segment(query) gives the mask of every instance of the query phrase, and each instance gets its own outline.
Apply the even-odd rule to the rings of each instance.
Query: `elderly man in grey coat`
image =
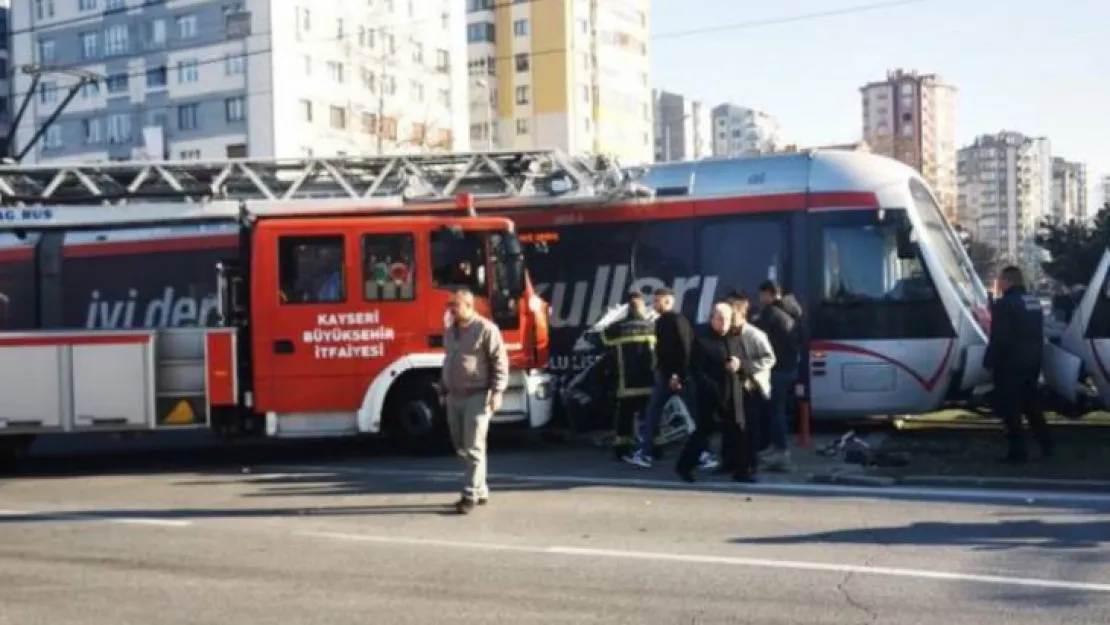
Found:
[[[750,301],[747,295],[738,292],[730,295],[727,300],[733,307],[733,332],[741,338],[741,374],[744,380],[744,427],[736,430],[743,439],[738,442],[722,443],[722,454],[743,446],[747,453],[740,454],[745,466],[737,466],[736,456],[722,457],[721,470],[731,472],[738,480],[749,481],[754,479],[758,472],[758,445],[761,438],[760,426],[763,414],[768,408],[772,388],[771,372],[776,362],[776,358],[768,336],[748,320]]]

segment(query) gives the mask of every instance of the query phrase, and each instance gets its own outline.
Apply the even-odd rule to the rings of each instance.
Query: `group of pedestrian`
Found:
[[[635,292],[628,295],[626,316],[603,331],[602,342],[608,349],[616,385],[616,453],[627,463],[650,469],[660,454],[654,443],[667,402],[677,395],[694,418],[695,428],[674,466],[680,478],[692,482],[697,468],[730,474],[739,481],[753,481],[761,467],[788,471],[790,461],[787,443],[786,404],[795,383],[801,349],[800,308],[792,298],[785,299],[778,285],[769,281],[760,286],[761,313],[749,323],[750,299],[742,293],[735,293],[714,305],[708,328],[697,334],[689,321],[677,311],[674,292],[665,288],[655,290],[653,305],[658,317],[651,324],[643,295]],[[721,442],[718,455],[710,452],[711,440],[719,433]],[[638,434],[632,429],[637,412],[643,416]]]
[[[695,482],[695,469],[706,466],[713,435],[720,433],[720,447],[715,469],[742,482],[754,481],[761,467],[787,469],[790,461],[787,440],[786,406],[796,381],[804,340],[801,307],[771,280],[759,286],[760,314],[749,322],[750,300],[739,292],[713,305],[709,326],[699,333],[676,309],[676,295],[666,287],[655,291],[653,305],[658,317],[651,321],[643,293],[629,293],[625,318],[605,329],[602,342],[608,348],[616,381],[615,406],[616,451],[625,462],[649,468],[657,455],[654,442],[666,404],[677,395],[692,414],[696,425],[675,463],[675,471],[683,481]],[[499,408],[510,377],[506,348],[497,325],[476,313],[473,293],[464,287],[454,293],[448,306],[444,364],[440,386],[452,442],[465,465],[465,485],[455,508],[464,515],[490,499],[486,478],[486,437],[491,417]],[[997,279],[989,340],[983,363],[992,375],[996,411],[1005,425],[1009,447],[1004,462],[1021,463],[1029,459],[1022,432],[1022,416],[1027,420],[1044,456],[1052,455],[1053,445],[1037,395],[1044,343],[1042,303],[1025,289],[1022,273],[1017,267],[1006,267]],[[635,431],[636,416],[642,414],[640,432]]]

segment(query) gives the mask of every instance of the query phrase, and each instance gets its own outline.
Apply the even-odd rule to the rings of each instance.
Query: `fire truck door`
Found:
[[[281,413],[347,412],[357,409],[364,389],[360,387],[362,359],[358,358],[360,342],[351,339],[360,312],[361,294],[352,289],[352,267],[357,267],[358,250],[341,234],[294,235],[276,238],[277,302],[268,315],[265,310],[255,310],[268,318],[257,320],[255,334],[257,361],[269,365],[260,368],[258,384],[258,406],[260,410]]]

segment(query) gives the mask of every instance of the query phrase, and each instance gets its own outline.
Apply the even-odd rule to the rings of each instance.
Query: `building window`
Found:
[[[362,236],[362,259],[364,294],[364,299],[371,302],[394,301],[411,301],[415,299],[415,239],[412,234],[375,234]]]
[[[107,117],[107,140],[109,144],[121,144],[130,142],[132,132],[131,119],[129,114],[124,113],[120,114],[112,114]]]
[[[517,86],[515,92],[515,98],[516,104],[521,105],[525,105],[529,103],[529,86]]]
[[[190,39],[198,36],[198,20],[196,15],[184,15],[176,18],[177,31],[179,39]]]
[[[98,54],[98,32],[86,32],[79,35],[81,51],[81,58],[86,60],[96,58]]]
[[[308,122],[313,122],[313,104],[310,100],[302,99],[299,104],[303,121]]]
[[[518,118],[516,121],[516,131],[518,135],[527,135],[529,132],[529,120],[526,118]]]
[[[228,122],[236,122],[245,120],[245,98],[241,96],[225,99],[225,117]]]
[[[180,60],[177,67],[179,83],[184,84],[197,82],[199,73],[198,66],[198,62],[196,59]]]
[[[331,61],[327,63],[329,73],[332,80],[338,83],[344,83],[344,67],[342,63]]]
[[[84,85],[81,90],[82,98],[87,99],[99,96],[100,90],[100,83],[90,82]]]
[[[40,39],[38,42],[38,52],[39,62],[43,64],[49,64],[53,63],[56,57],[56,45],[54,39]]]
[[[126,0],[106,0],[105,5],[105,10],[108,11],[123,9],[126,9]]]
[[[424,64],[424,53],[422,45],[414,42],[412,45],[412,59],[414,63],[420,64]]]
[[[180,152],[180,160],[200,160],[201,156],[201,151],[198,149],[192,149],[188,150],[184,150]]]
[[[436,53],[436,69],[443,72],[448,71],[450,66],[450,55],[448,50],[439,49]]]
[[[99,144],[102,140],[100,120],[95,118],[82,120],[82,132],[84,139],[84,143],[90,145]]]
[[[425,101],[425,92],[424,85],[416,81],[412,81],[410,85],[412,99],[416,102],[421,103]]]
[[[127,26],[122,24],[117,24],[107,28],[104,33],[104,40],[103,51],[106,56],[125,54],[129,51],[129,31]]]
[[[47,129],[43,138],[44,148],[49,149],[56,149],[62,147],[63,141],[61,127],[56,125],[50,125]]]
[[[177,107],[178,127],[179,130],[188,131],[197,130],[199,122],[199,103],[192,103],[190,104],[181,105]]]
[[[382,89],[386,95],[395,95],[397,90],[395,77],[391,76],[382,76]]]
[[[168,82],[168,72],[166,66],[160,66],[146,70],[146,85],[148,89],[165,88]]]
[[[156,19],[146,25],[146,44],[148,48],[160,48],[164,46],[166,42],[166,24],[164,19]]]
[[[55,102],[57,99],[57,84],[53,82],[42,82],[39,86],[39,98],[41,103],[47,104]]]
[[[367,112],[363,112],[360,117],[361,131],[366,134],[376,134],[376,115]]]
[[[330,106],[330,124],[331,128],[339,130],[347,129],[347,112],[345,108],[337,106]]]
[[[229,55],[225,57],[225,71],[226,75],[239,75],[245,72],[246,61],[244,56],[240,54],[236,55]]]
[[[37,20],[42,20],[52,18],[55,16],[55,11],[54,0],[35,0],[35,12]]]
[[[467,25],[467,37],[469,43],[477,43],[486,42],[491,43],[495,42],[495,29],[493,23],[484,22],[482,23],[472,23]]]
[[[367,68],[361,68],[360,72],[362,87],[369,91],[376,91],[376,79],[374,74]]]
[[[92,11],[97,9],[97,0],[79,0],[78,5],[79,11]]]
[[[228,144],[225,149],[225,154],[227,158],[236,159],[246,158],[248,156],[246,144]]]
[[[519,19],[513,21],[513,32],[514,36],[528,36],[528,20],[524,19]]]
[[[530,68],[530,55],[527,53],[519,53],[515,55],[515,64],[517,72],[527,72]]]

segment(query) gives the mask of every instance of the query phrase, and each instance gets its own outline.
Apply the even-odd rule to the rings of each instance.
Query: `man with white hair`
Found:
[[[735,480],[750,481],[754,475],[751,447],[744,435],[744,384],[742,358],[742,340],[739,334],[732,332],[734,321],[733,307],[728,302],[719,302],[713,308],[709,327],[694,340],[691,352],[689,370],[694,384],[696,428],[687,441],[674,468],[681,479],[688,482],[695,482],[694,471],[702,454],[708,449],[710,437],[719,429],[722,433],[722,458],[729,458],[733,463]]]

